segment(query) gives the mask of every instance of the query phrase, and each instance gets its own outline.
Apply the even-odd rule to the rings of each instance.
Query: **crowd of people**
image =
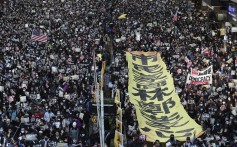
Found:
[[[56,0],[50,1],[26,0],[10,1],[6,0],[1,6],[0,31],[1,62],[0,109],[0,128],[1,146],[32,146],[36,144],[43,146],[55,146],[55,143],[73,144],[75,146],[85,146],[89,144],[93,145],[98,143],[97,131],[96,127],[92,127],[92,133],[89,134],[90,130],[90,124],[89,103],[93,98],[94,88],[93,71],[92,64],[93,66],[92,50],[101,50],[102,46],[96,46],[94,40],[102,37],[104,28],[102,20],[106,17],[103,8],[105,7],[103,1],[98,2],[92,1],[66,1]],[[33,30],[39,31],[47,36],[47,43],[32,40],[32,34]]]
[[[236,146],[237,137],[236,126],[237,121],[236,114],[236,101],[237,96],[236,89],[236,41],[230,27],[223,24],[216,25],[216,20],[208,17],[207,11],[197,10],[189,1],[136,1],[130,0],[115,6],[113,16],[119,16],[123,11],[128,15],[127,19],[122,20],[118,20],[114,17],[115,24],[113,29],[112,36],[121,40],[114,39],[114,44],[115,64],[118,60],[118,69],[111,72],[122,71],[115,79],[119,79],[118,88],[124,90],[124,106],[125,110],[124,117],[126,121],[126,129],[128,142],[128,146],[143,146],[147,143],[142,139],[139,129],[134,106],[129,101],[129,96],[126,95],[128,78],[126,74],[122,76],[124,72],[126,73],[126,63],[123,51],[159,51],[165,61],[167,66],[174,78],[175,87],[183,105],[189,114],[196,122],[202,126],[205,133],[204,135],[194,139],[187,137],[187,141],[183,144],[175,140],[175,136],[171,133],[171,139],[167,142],[172,146],[189,146],[193,145],[200,146]],[[186,85],[186,78],[191,69],[202,70],[212,65],[213,67],[213,83],[210,85]],[[160,146],[159,140],[153,146]],[[123,56],[121,59],[117,54]]]
[[[236,84],[232,86],[228,83],[234,83],[236,78],[236,55],[235,41],[230,27],[222,26],[225,30],[213,29],[206,13],[193,7],[189,1],[167,0],[125,0],[121,1],[67,0],[6,0],[0,7],[1,14],[0,19],[0,42],[1,54],[0,67],[1,73],[0,84],[0,145],[5,146],[32,146],[37,144],[41,146],[58,146],[67,144],[73,146],[99,146],[98,127],[91,120],[89,104],[94,99],[95,87],[93,71],[97,69],[98,74],[101,68],[101,61],[107,61],[106,73],[104,77],[105,82],[105,97],[112,98],[115,89],[120,89],[121,93],[122,106],[124,110],[124,128],[127,140],[124,144],[129,147],[148,146],[139,130],[134,106],[129,102],[129,96],[127,91],[128,83],[128,70],[125,55],[126,51],[159,51],[173,76],[175,85],[181,101],[190,116],[203,127],[205,134],[198,138],[191,139],[187,137],[187,141],[183,144],[175,140],[175,136],[171,133],[170,146],[191,146],[191,144],[198,146],[236,146],[237,140],[237,121],[235,108],[237,103]],[[198,86],[186,85],[186,78],[191,68],[201,70],[213,65],[213,84],[208,86]],[[33,41],[31,37],[34,29],[47,36],[47,42]],[[97,68],[93,68],[93,54],[102,54],[102,58],[96,56]],[[123,13],[127,14],[126,19],[117,19]],[[162,144],[157,140],[152,146],[157,147]],[[227,36],[227,42],[223,42],[224,36]],[[110,141],[106,140],[107,145],[111,147]],[[105,130],[113,134],[114,130]],[[206,48],[208,52],[202,53]]]

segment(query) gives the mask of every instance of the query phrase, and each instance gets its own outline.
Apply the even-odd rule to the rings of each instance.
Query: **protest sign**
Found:
[[[191,68],[191,75],[203,75],[212,74],[213,73],[213,69],[212,65],[207,68],[201,71]]]
[[[200,75],[194,75],[188,74],[186,82],[186,84],[197,85],[207,85],[212,84],[212,74]]]

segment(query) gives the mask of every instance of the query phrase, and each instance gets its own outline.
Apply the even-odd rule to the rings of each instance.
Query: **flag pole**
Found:
[[[101,136],[102,140],[101,138],[102,143],[101,141],[101,147],[105,147],[105,143],[104,136],[105,138],[104,124],[104,98],[103,87],[101,87],[101,93],[100,91],[101,100],[100,98],[101,102],[101,120],[100,118],[101,122]],[[103,79],[103,75],[101,75],[102,77],[102,81]]]
[[[105,136],[104,121],[104,100],[103,85],[103,79],[104,69],[105,71],[104,66],[104,62],[102,62],[101,77],[100,92],[100,105],[101,111],[100,118],[101,124],[100,122],[101,127],[100,125],[101,129],[100,128],[101,132],[101,144],[100,142],[101,147],[105,147],[105,138],[104,140]]]
[[[98,82],[97,79],[96,64],[95,55],[95,50],[93,50],[93,60],[94,74],[95,94],[96,99],[97,111],[97,126],[99,129],[100,140],[100,144],[102,144],[103,141],[101,140],[104,138],[102,138],[101,119],[100,103],[99,96],[99,91],[100,93],[99,88],[99,84],[96,82]]]

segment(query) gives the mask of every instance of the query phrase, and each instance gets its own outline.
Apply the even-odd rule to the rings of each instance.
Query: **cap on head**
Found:
[[[73,124],[73,127],[76,127],[76,122],[73,122],[72,126]]]

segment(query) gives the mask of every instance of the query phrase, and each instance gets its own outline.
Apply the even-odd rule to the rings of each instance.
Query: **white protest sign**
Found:
[[[52,67],[52,72],[55,73],[59,72],[58,71],[57,67],[52,66],[54,67]]]
[[[0,92],[3,92],[4,90],[4,86],[0,86]]]
[[[79,79],[79,75],[73,75],[71,76],[72,80],[78,80]]]
[[[141,34],[138,32],[136,32],[136,41],[140,41],[141,39]]]
[[[200,75],[194,75],[188,74],[186,82],[186,84],[197,85],[208,85],[212,84],[212,74]]]
[[[26,102],[26,96],[20,96],[20,102]]]
[[[59,97],[63,97],[64,94],[63,91],[59,91]]]

